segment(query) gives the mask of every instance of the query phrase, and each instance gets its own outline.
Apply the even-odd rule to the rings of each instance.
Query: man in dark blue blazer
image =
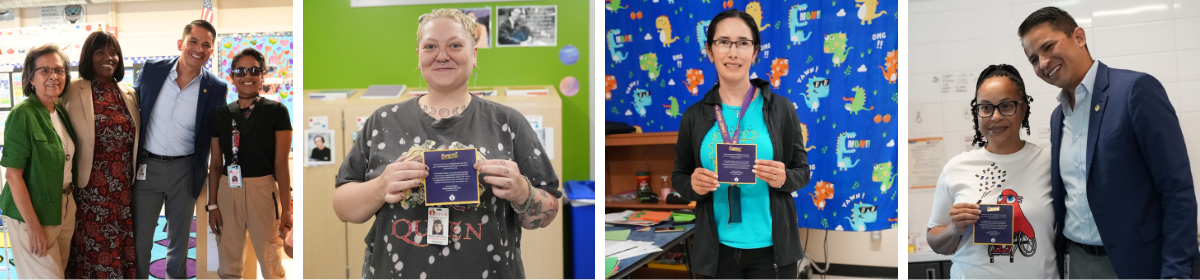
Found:
[[[182,279],[188,277],[186,266],[188,247],[196,199],[204,186],[211,143],[210,120],[215,108],[223,105],[228,89],[227,84],[214,74],[203,70],[215,47],[216,29],[207,21],[197,20],[186,25],[182,38],[177,42],[181,55],[177,58],[149,61],[145,63],[135,86],[141,106],[140,116],[146,128],[141,135],[138,165],[139,172],[134,185],[133,204],[138,273],[138,278],[148,278],[154,230],[164,203],[169,246],[166,261],[166,273],[168,278]]]
[[[1055,239],[1059,271],[1070,278],[1194,278],[1198,253],[1197,230],[1197,205],[1189,162],[1179,120],[1160,81],[1145,73],[1113,68],[1092,59],[1086,44],[1086,34],[1064,10],[1047,6],[1031,14],[1020,26],[1018,31],[1023,49],[1037,76],[1046,82],[1062,89],[1058,98],[1061,105],[1054,110],[1051,120],[1052,168],[1051,181],[1057,233]]]

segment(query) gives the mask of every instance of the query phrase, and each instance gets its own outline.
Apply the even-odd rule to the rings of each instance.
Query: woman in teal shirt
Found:
[[[795,278],[798,273],[798,262],[804,255],[800,246],[796,211],[791,193],[807,185],[810,175],[795,107],[786,97],[772,93],[770,84],[766,80],[749,78],[749,68],[758,58],[760,37],[752,16],[740,11],[728,10],[713,18],[707,32],[706,50],[718,73],[719,83],[706,94],[703,100],[688,108],[682,117],[677,142],[673,186],[684,198],[696,201],[696,221],[692,268],[699,274],[723,278]],[[753,177],[741,178],[737,187],[717,181],[716,148],[718,143],[755,145]]]
[[[75,222],[75,206],[72,197],[74,136],[64,108],[57,103],[69,80],[69,58],[55,45],[49,44],[29,50],[25,60],[23,74],[23,90],[26,96],[35,95],[14,107],[5,123],[4,142],[0,164],[6,168],[6,185],[0,196],[0,212],[11,238],[16,268],[22,278],[63,279]]]

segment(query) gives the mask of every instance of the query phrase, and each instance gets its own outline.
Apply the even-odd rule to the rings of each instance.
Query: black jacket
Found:
[[[794,105],[787,98],[772,93],[768,81],[755,79],[750,82],[761,91],[765,122],[774,147],[774,160],[785,163],[787,170],[787,178],[783,186],[770,193],[770,207],[772,215],[772,231],[775,265],[780,266],[798,262],[804,255],[800,241],[797,215],[791,193],[807,185],[811,176],[797,114]],[[680,125],[676,150],[675,168],[672,174],[673,188],[686,199],[698,201],[696,208],[696,232],[691,267],[696,273],[710,276],[715,274],[719,247],[712,194],[700,195],[693,190],[690,183],[692,174],[696,168],[702,167],[700,151],[703,138],[716,122],[713,106],[721,103],[717,84],[711,89],[700,103],[690,106],[683,115]]]

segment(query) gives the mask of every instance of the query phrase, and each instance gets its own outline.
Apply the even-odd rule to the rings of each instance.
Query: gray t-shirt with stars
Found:
[[[480,204],[450,205],[450,245],[431,245],[426,242],[428,207],[424,206],[424,187],[408,189],[406,198],[399,203],[383,205],[376,214],[374,223],[365,239],[366,247],[363,268],[363,278],[525,278],[520,248],[522,228],[510,202],[493,196],[491,185],[480,180]],[[416,98],[378,108],[366,121],[360,133],[361,137],[353,144],[337,176],[337,186],[353,182],[366,182],[379,176],[389,163],[404,161],[421,161],[422,151],[459,148],[477,148],[477,160],[504,159],[516,162],[520,170],[534,185],[557,197],[561,197],[558,178],[535,132],[523,115],[514,109],[495,102],[472,96],[470,103],[461,114],[437,121],[422,111]]]

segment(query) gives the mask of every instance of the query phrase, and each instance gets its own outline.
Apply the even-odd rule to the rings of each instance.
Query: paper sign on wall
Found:
[[[56,25],[73,24],[85,21],[85,6],[75,4],[77,5],[53,6],[41,7],[41,21],[40,25]]]
[[[328,116],[316,116],[308,118],[308,124],[310,129],[329,129],[328,122]]]
[[[355,128],[352,133],[352,141],[357,141],[359,134],[359,133],[363,128],[367,119],[368,119],[368,116],[360,116],[355,119],[356,124]]]
[[[909,175],[910,173],[909,187],[914,188],[935,187],[943,167],[943,157],[944,151],[942,137],[934,137],[932,138],[909,139]]]

